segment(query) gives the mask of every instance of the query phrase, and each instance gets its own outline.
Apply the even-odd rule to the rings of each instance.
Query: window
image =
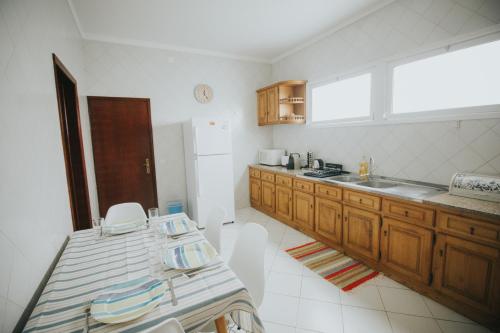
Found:
[[[311,118],[312,122],[340,121],[356,121],[369,119],[371,115],[371,81],[372,73],[361,75],[324,84],[318,84],[311,88]]]
[[[457,109],[472,107],[487,106],[500,104],[500,41],[495,41],[453,51],[397,66],[393,68],[392,91],[392,114],[405,114],[431,111]]]

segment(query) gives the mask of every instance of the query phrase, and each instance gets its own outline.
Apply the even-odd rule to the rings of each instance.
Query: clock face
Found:
[[[197,101],[204,104],[209,102],[211,101],[213,97],[213,93],[212,88],[205,84],[200,84],[195,87],[194,94]]]

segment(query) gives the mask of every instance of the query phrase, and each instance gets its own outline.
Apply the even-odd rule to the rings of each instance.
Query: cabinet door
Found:
[[[380,216],[377,214],[348,206],[344,206],[344,210],[343,214],[344,218],[343,225],[343,247],[346,249],[368,258],[378,260],[379,252],[379,242]]]
[[[494,312],[499,300],[494,298],[498,297],[498,284],[500,279],[499,260],[499,250],[495,248],[483,245],[446,235],[438,234],[434,255],[434,288],[447,295],[457,300],[471,305],[484,311]]]
[[[268,112],[267,107],[268,103],[267,96],[267,91],[265,90],[258,93],[258,125],[261,126],[267,124],[267,114]]]
[[[327,238],[333,242],[340,245],[342,240],[342,206],[340,203],[330,200],[324,198],[316,197],[315,202],[315,224],[316,232],[321,235]]]
[[[275,123],[279,123],[279,100],[278,87],[274,87],[267,90],[267,103],[268,101],[267,108],[267,123],[273,124]]]
[[[382,227],[381,246],[381,261],[383,265],[394,271],[424,283],[429,283],[432,255],[432,231],[404,222],[388,218],[384,218]]]
[[[280,218],[287,221],[291,221],[293,217],[292,202],[292,189],[287,187],[281,186],[276,186],[276,215]]]
[[[314,195],[298,191],[293,191],[293,201],[294,221],[298,226],[305,229],[314,230]]]
[[[257,208],[261,207],[261,183],[260,179],[250,178],[250,196],[251,206]]]
[[[275,185],[272,183],[264,181],[262,181],[261,186],[261,208],[267,212],[270,213],[274,213],[275,209]]]

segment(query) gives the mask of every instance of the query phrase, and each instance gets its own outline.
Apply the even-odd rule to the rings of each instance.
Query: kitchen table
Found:
[[[89,323],[90,332],[141,332],[175,316],[180,321],[186,332],[197,332],[214,320],[219,333],[226,331],[225,316],[230,316],[237,321],[246,318],[238,324],[255,333],[265,332],[248,291],[230,268],[218,257],[211,265],[214,269],[203,271],[193,277],[189,277],[165,266],[159,260],[159,249],[154,227],[121,235],[100,237],[95,229],[79,231],[73,233],[40,298],[24,330],[26,332],[83,332],[85,328],[85,309],[89,307],[89,302],[107,288],[115,284],[146,276],[152,276],[165,280],[171,276],[178,304],[174,307],[168,287],[159,306],[144,316],[129,322],[114,325],[99,323],[90,316]],[[168,246],[192,243],[206,239],[200,232],[196,232],[187,237],[182,237],[177,240],[168,239]]]

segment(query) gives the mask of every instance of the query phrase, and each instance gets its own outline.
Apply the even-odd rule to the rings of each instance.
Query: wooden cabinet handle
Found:
[[[341,214],[338,214],[338,219],[341,220]]]
[[[384,236],[387,236],[387,230],[384,230]]]
[[[408,217],[409,212],[407,211],[405,211],[405,217]]]
[[[329,191],[327,189],[326,194],[329,195]]]
[[[359,203],[362,203],[362,198],[360,198],[359,201]]]
[[[439,250],[439,255],[442,257],[444,254],[444,250],[442,249]]]
[[[475,228],[471,226],[470,229],[470,234],[473,235],[474,235],[475,229]]]

